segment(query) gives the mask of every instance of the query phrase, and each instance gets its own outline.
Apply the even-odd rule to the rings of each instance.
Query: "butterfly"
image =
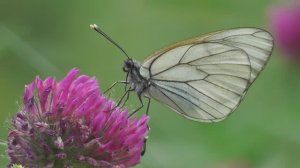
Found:
[[[237,108],[244,97],[248,89],[264,68],[269,59],[273,49],[273,39],[271,34],[263,29],[255,28],[238,28],[218,31],[176,43],[160,50],[148,57],[141,63],[130,58],[123,49],[112,40],[102,31],[95,25],[90,25],[93,29],[100,33],[123,51],[127,57],[123,69],[127,74],[126,80],[114,83],[124,83],[129,86],[126,93],[133,91],[137,93],[142,105],[135,112],[144,106],[142,97],[148,98],[147,113],[149,108],[150,98],[166,105],[179,114],[188,119],[196,121],[209,123],[222,121],[226,118]]]

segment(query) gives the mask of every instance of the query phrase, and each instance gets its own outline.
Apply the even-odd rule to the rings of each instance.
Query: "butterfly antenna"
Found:
[[[91,24],[90,27],[90,28],[94,30],[100,34],[108,40],[123,52],[128,59],[130,59],[130,58],[127,53],[126,53],[122,47],[121,47],[114,41],[105,33],[95,24]]]

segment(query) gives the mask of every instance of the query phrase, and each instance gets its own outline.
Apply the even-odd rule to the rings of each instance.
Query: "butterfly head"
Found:
[[[139,69],[140,65],[140,64],[132,59],[129,59],[124,62],[123,71],[125,72],[129,72],[135,69]]]

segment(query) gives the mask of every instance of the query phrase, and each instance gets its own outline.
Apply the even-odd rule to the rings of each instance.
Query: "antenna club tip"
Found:
[[[90,28],[93,29],[98,29],[98,26],[95,24],[90,24]]]

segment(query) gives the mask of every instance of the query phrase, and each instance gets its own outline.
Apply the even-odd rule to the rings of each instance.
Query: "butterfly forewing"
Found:
[[[158,101],[167,105],[175,111],[189,119],[205,122],[216,122],[225,119],[239,104],[248,88],[258,75],[265,65],[270,55],[273,45],[273,41],[270,34],[260,29],[252,28],[241,28],[216,32],[189,40],[177,43],[167,48],[161,50],[146,59],[140,69],[140,74],[145,78],[150,81],[150,85],[145,93]]]
[[[264,67],[270,56],[273,48],[273,39],[271,35],[267,32],[263,30],[255,28],[242,28],[240,29],[234,29],[215,33],[210,36],[207,37],[202,41],[207,42],[215,42],[220,43],[239,48],[243,50],[248,54],[250,61],[252,70],[251,73],[251,78],[249,82],[252,83],[256,78]]]

